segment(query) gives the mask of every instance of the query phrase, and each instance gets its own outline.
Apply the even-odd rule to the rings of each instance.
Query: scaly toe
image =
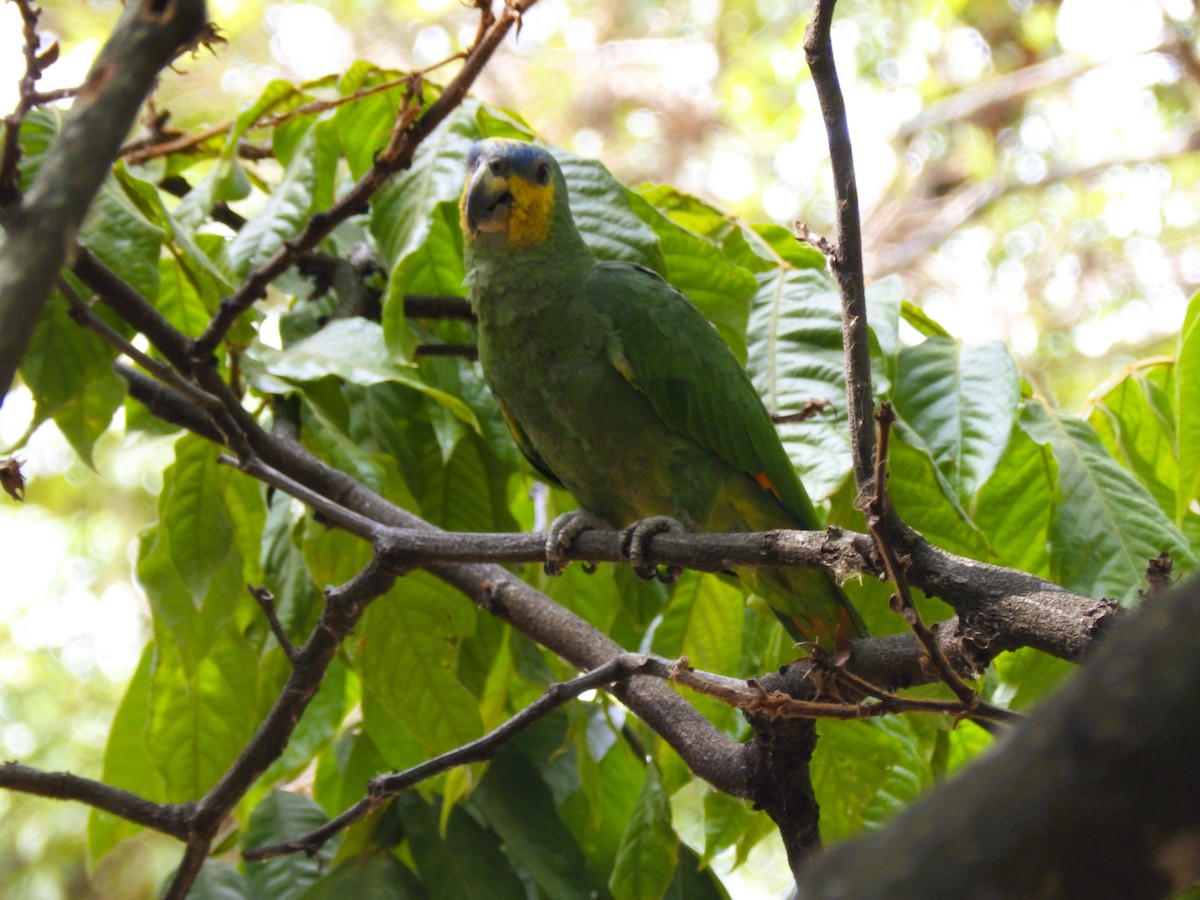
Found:
[[[656,565],[646,561],[649,542],[655,535],[664,533],[681,534],[685,532],[683,524],[676,519],[666,516],[653,516],[637,521],[622,531],[621,538],[621,550],[629,559],[636,575],[644,580],[656,579],[665,584],[673,583],[683,571],[680,567],[670,566],[660,573]]]
[[[587,530],[604,529],[608,527],[606,523],[595,516],[583,510],[574,510],[560,515],[551,524],[548,530],[546,544],[544,570],[548,575],[560,576],[570,563],[566,556],[566,552],[580,534]],[[592,564],[584,564],[586,569]],[[591,566],[589,573],[596,568]]]

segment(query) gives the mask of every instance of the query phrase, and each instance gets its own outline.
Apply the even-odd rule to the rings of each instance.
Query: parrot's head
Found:
[[[474,143],[468,157],[466,182],[460,204],[463,233],[468,244],[499,242],[512,247],[525,247],[545,241],[550,235],[556,219],[565,216],[569,222],[569,209],[566,184],[558,163],[546,150],[526,142],[511,139],[491,138]]]

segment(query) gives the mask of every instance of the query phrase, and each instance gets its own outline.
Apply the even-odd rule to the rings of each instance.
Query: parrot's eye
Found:
[[[535,168],[533,173],[535,182],[540,186],[544,186],[549,183],[551,173],[549,164],[542,160]]]

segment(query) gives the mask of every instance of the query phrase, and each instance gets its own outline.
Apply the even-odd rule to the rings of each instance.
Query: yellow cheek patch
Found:
[[[549,235],[551,224],[551,215],[554,199],[554,186],[552,182],[544,186],[535,185],[520,177],[510,177],[508,186],[513,198],[511,215],[508,223],[509,239],[511,245],[518,247],[526,246],[546,239]]]

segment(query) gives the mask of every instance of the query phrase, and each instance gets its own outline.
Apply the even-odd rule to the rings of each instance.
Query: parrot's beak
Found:
[[[484,158],[476,164],[465,189],[464,208],[465,225],[472,236],[483,232],[503,232],[508,229],[512,208],[513,197],[506,178],[496,175]]]

